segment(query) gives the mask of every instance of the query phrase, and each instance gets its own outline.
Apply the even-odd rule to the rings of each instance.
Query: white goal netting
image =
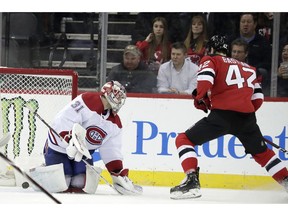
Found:
[[[11,139],[6,145],[0,148],[0,151],[12,160],[18,166],[24,170],[40,165],[44,162],[43,153],[43,149],[47,135],[48,128],[36,117],[35,112],[31,112],[27,107],[28,106],[38,113],[44,119],[50,124],[57,112],[77,95],[77,88],[78,76],[76,72],[71,70],[34,69],[0,68],[0,89],[1,103],[0,134],[1,137],[9,131],[11,135]],[[7,185],[11,186],[21,184],[16,179],[21,179],[18,175],[4,160],[0,159],[0,185]]]

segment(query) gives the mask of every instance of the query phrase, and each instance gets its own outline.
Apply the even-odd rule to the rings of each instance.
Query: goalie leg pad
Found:
[[[66,190],[67,190],[68,186],[67,186],[64,173],[63,165],[62,163],[60,164],[56,164],[54,165],[37,167],[29,170],[30,177],[34,180],[40,185],[48,191],[52,193],[55,192],[62,192]],[[39,191],[39,188],[32,183],[31,182],[32,187],[35,191]]]
[[[102,170],[100,167],[93,166],[87,166],[86,164],[86,180],[85,185],[83,189],[83,191],[89,194],[95,194],[99,183],[100,177]]]

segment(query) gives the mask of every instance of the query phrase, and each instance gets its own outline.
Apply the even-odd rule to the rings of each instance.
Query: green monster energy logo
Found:
[[[29,110],[28,114],[29,136],[27,142],[27,147],[29,156],[34,148],[35,137],[36,131],[36,117],[35,113],[36,113],[39,107],[39,102],[34,99],[30,99],[26,102],[21,96],[9,99],[2,98],[2,107],[3,129],[4,134],[8,132],[11,123],[9,119],[9,114],[12,107],[14,111],[14,131],[12,135],[13,145],[13,154],[14,158],[20,156],[20,140],[21,136],[20,136],[24,126],[23,121],[24,123],[24,108],[28,106],[33,110],[31,111]],[[9,147],[8,146],[6,144],[5,150],[6,155]],[[23,139],[21,142],[23,143]]]

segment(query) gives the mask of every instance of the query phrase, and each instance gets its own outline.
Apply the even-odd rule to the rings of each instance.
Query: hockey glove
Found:
[[[194,106],[198,109],[202,110],[206,113],[208,113],[208,109],[209,110],[211,109],[211,105],[210,100],[207,94],[207,92],[204,97],[200,99],[197,99],[197,89],[195,89],[192,93],[192,97],[194,100]]]
[[[128,176],[129,170],[127,169],[122,169],[119,173],[111,172],[111,176],[113,181],[113,184],[115,188],[120,194],[125,195],[141,195],[143,192],[142,186],[136,185],[130,180]]]
[[[73,158],[76,162],[80,162],[82,160],[83,156],[83,154],[79,151],[78,150],[74,143],[72,139],[69,142],[69,144],[67,148],[66,147],[66,152],[69,158],[69,159],[73,160]]]
[[[67,148],[66,147],[66,152],[68,156],[70,159],[74,159],[75,161],[80,162],[82,159],[83,155],[87,158],[91,159],[92,157],[90,154],[90,153],[87,148],[85,141],[86,131],[82,126],[76,123],[73,125],[72,134],[72,138],[69,142],[69,144]]]

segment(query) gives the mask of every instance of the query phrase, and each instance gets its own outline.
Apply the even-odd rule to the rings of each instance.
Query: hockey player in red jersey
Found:
[[[121,152],[122,143],[121,139],[122,127],[121,121],[118,112],[124,104],[126,99],[126,89],[117,81],[110,81],[103,86],[100,93],[87,92],[79,95],[62,109],[56,116],[51,125],[55,131],[49,130],[44,152],[46,166],[44,170],[39,169],[37,173],[32,173],[35,178],[42,183],[45,188],[52,192],[58,192],[65,191],[78,192],[83,191],[87,193],[95,193],[99,180],[99,175],[82,161],[83,158],[93,167],[92,155],[95,150],[99,150],[100,156],[112,178],[114,187],[120,194],[142,194],[142,187],[134,184],[128,177],[128,169],[123,169],[123,156]],[[71,132],[75,124],[80,125],[83,129],[83,133],[76,138],[83,136],[84,145],[82,147],[87,147],[85,155],[85,149],[80,151],[72,138],[73,134]],[[57,132],[66,141],[64,141],[53,132]],[[102,169],[98,167],[97,171],[101,173]],[[60,168],[57,166],[61,164]]]
[[[202,110],[207,113],[209,109],[211,111],[208,116],[202,119],[183,133],[179,133],[175,142],[183,170],[187,174],[183,183],[170,189],[170,195],[172,199],[185,199],[201,197],[199,177],[199,170],[197,156],[194,147],[227,134],[231,134],[237,137],[241,142],[245,150],[246,154],[251,154],[254,160],[262,167],[264,167],[271,176],[288,191],[288,172],[285,165],[265,143],[261,132],[256,122],[255,112],[259,109],[263,102],[263,95],[260,83],[258,83],[256,76],[255,68],[245,63],[226,56],[228,49],[225,37],[216,35],[209,40],[207,49],[209,54],[201,59],[199,70],[197,76],[197,88],[193,91],[192,96],[196,108]]]

